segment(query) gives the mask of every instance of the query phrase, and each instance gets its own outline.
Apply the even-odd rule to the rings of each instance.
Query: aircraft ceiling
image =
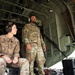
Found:
[[[61,47],[62,50],[60,50],[68,56],[73,50],[68,49],[70,48],[70,43],[69,46],[65,46],[63,43],[63,39],[70,37],[71,37],[70,34],[70,33],[69,29],[67,25],[68,24],[67,20],[68,21],[66,13],[68,10],[66,6],[68,6],[64,4],[63,0],[0,0],[0,29],[1,27],[0,32],[5,28],[3,26],[5,25],[6,21],[13,21],[17,23],[18,23],[18,33],[17,37],[18,35],[21,40],[21,32],[22,28],[27,21],[28,23],[29,18],[31,15],[35,15],[40,23],[41,20],[42,22],[42,24],[44,28],[44,31],[47,37],[49,37],[49,39],[51,39],[60,47]],[[46,55],[47,57],[47,61],[46,65],[49,66],[53,65],[54,64],[64,58],[64,57],[56,48],[52,46],[50,42],[46,39],[47,49]],[[69,36],[68,37],[64,35],[66,35],[69,34]],[[63,48],[63,47],[67,49],[65,51]],[[74,21],[70,23],[73,25],[72,23],[74,22]],[[72,18],[71,15],[70,18]],[[4,32],[3,30],[2,34]]]

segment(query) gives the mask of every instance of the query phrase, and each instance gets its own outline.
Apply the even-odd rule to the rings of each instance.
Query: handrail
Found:
[[[59,48],[55,42],[48,37],[47,38],[46,34],[43,34],[46,38],[49,42],[50,41],[51,44],[56,48],[57,48],[58,51],[62,53],[62,55],[66,57],[67,59],[67,57]]]

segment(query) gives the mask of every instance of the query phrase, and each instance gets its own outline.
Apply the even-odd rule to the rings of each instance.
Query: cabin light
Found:
[[[52,8],[50,11],[51,12],[53,12]]]
[[[50,0],[47,0],[48,3]]]

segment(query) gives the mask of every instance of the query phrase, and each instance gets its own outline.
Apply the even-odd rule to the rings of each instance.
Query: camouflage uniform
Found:
[[[34,69],[33,68],[34,66],[34,62],[36,59],[38,66],[39,70],[38,68],[39,75],[45,75],[43,70],[45,61],[44,52],[43,54],[42,46],[45,45],[45,44],[40,33],[40,31],[38,27],[33,23],[28,23],[30,24],[26,24],[24,27],[22,31],[22,40],[24,44],[30,43],[29,44],[31,45],[32,49],[33,50],[26,50],[26,56],[29,61],[30,67],[30,75],[34,75],[34,71],[33,73]]]
[[[7,64],[6,62],[1,56],[5,55],[11,58],[12,60],[15,56],[19,57],[19,53],[20,47],[19,49],[20,45],[19,47],[19,41],[14,37],[13,36],[10,40],[6,35],[1,35],[0,38],[0,75],[4,75],[3,74],[5,71],[6,66],[9,65],[13,67],[19,67],[20,69],[20,75],[29,75],[29,64],[28,60],[23,58],[19,58],[19,60],[17,64],[14,64],[10,63],[12,64]]]

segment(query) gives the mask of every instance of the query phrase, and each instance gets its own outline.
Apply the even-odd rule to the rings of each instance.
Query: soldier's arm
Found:
[[[42,46],[46,46],[41,34],[40,30],[41,29],[37,28],[38,32],[38,37],[40,37],[40,41]]]
[[[42,37],[42,34],[41,36],[41,44],[44,51],[46,51],[46,46],[44,41]]]
[[[44,41],[42,37],[42,34],[41,37],[41,42],[42,46],[46,46]]]
[[[16,44],[14,51],[14,57],[18,57],[17,58],[21,55],[19,55],[20,47],[19,41],[17,41]]]
[[[26,25],[22,30],[22,42],[26,44],[29,44],[30,43],[28,38],[29,32],[28,28],[27,27]]]
[[[29,50],[31,50],[31,47],[30,42],[28,38],[29,38],[29,30],[27,26],[27,25],[23,28],[22,33],[22,42],[26,45],[26,49]]]
[[[12,61],[9,57],[9,56],[2,52],[1,42],[0,45],[0,58],[3,58],[7,63],[11,63]]]
[[[1,40],[4,40],[2,39],[1,38],[0,36],[0,57],[3,58],[7,63],[11,63],[12,61],[9,57],[9,56],[2,52],[2,49]]]
[[[5,55],[2,51],[1,41],[1,37],[0,39],[0,57]]]
[[[0,44],[0,57],[4,55],[2,52],[1,42]]]
[[[0,43],[0,57],[7,55],[6,54],[2,52],[2,48]]]

